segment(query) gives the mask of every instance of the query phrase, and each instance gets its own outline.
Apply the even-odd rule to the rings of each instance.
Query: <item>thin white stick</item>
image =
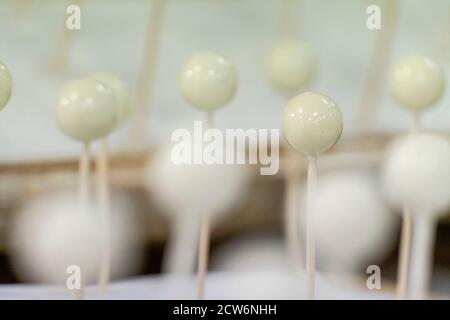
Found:
[[[205,281],[208,263],[209,250],[210,234],[209,218],[207,214],[204,214],[201,219],[200,235],[199,240],[198,265],[198,282],[197,299],[200,300],[204,299],[205,293]]]
[[[89,196],[90,174],[90,143],[84,143],[80,159],[79,168],[79,197],[80,209],[82,213],[86,213],[88,208],[89,200]]]
[[[152,92],[156,68],[157,55],[159,50],[159,39],[162,32],[163,15],[166,0],[152,0],[151,3],[150,14],[146,34],[146,42],[144,48],[142,62],[139,71],[135,101],[135,110],[132,121],[130,136],[130,145],[133,147],[139,147],[138,144],[145,140],[145,132],[148,122],[150,96]]]
[[[102,291],[106,291],[110,279],[111,259],[111,203],[109,179],[109,151],[107,139],[103,139],[100,143],[99,149],[96,160],[97,176],[97,201],[102,224],[102,231],[103,239],[100,266],[100,270],[98,280],[98,286]]]
[[[290,150],[286,160],[287,168],[285,176],[284,210],[285,234],[285,241],[288,254],[292,261],[295,268],[299,267],[304,268],[304,263],[301,252],[298,216],[298,188],[299,178],[295,170],[295,163],[298,158],[294,151]],[[298,36],[299,32],[298,23],[301,19],[300,17],[302,0],[284,0],[281,2],[280,27],[279,33],[283,37],[291,37]]]
[[[198,283],[197,298],[200,300],[204,299],[205,285],[205,280],[207,269],[209,252],[210,232],[209,217],[207,213],[203,213],[201,217],[201,221],[199,241],[198,256],[198,268],[197,272],[198,276]],[[207,112],[206,115],[205,126],[206,130],[213,127],[213,112]]]
[[[172,222],[171,227],[170,239],[165,250],[163,267],[163,271],[170,274],[179,274],[184,275],[193,273],[195,269],[200,229],[200,221],[191,217],[194,215],[189,212],[184,212],[181,217],[178,217]]]
[[[90,175],[90,143],[84,143],[80,158],[79,167],[79,203],[81,214],[86,214],[89,203],[89,197]],[[84,279],[82,276],[81,283],[80,289],[74,289],[74,297],[76,300],[80,300],[84,299]]]
[[[306,221],[306,284],[307,298],[311,300],[315,299],[315,247],[314,224],[314,217],[312,214],[312,203],[315,196],[317,181],[317,174],[316,157],[310,156],[308,160],[307,193],[307,207],[305,219]]]
[[[389,56],[392,46],[395,28],[396,17],[398,13],[398,6],[396,0],[384,0],[383,5],[382,26],[381,30],[376,31],[378,33],[366,80],[364,85],[360,109],[360,131],[370,131],[375,123],[378,106],[381,95],[381,91],[385,78],[386,70]]]
[[[413,123],[411,128],[410,133],[413,134],[418,132],[420,128],[420,113],[418,112],[414,112],[413,115]]]
[[[66,26],[66,18],[64,18],[64,22],[59,38],[58,38],[54,55],[50,63],[50,69],[56,72],[62,72],[66,68],[70,51],[72,47],[74,32],[74,30],[69,30]],[[70,0],[71,4],[79,6],[81,8],[85,0]]]
[[[293,172],[286,172],[285,183],[284,206],[285,234],[285,238],[287,251],[292,260],[294,267],[298,267],[303,268],[303,261],[301,252],[299,231],[298,212],[299,214],[298,207],[299,183],[297,174]],[[287,160],[290,162],[295,161],[294,154]]]
[[[280,34],[286,37],[296,36],[298,34],[298,30],[297,26],[300,19],[300,9],[302,0],[283,0],[281,4],[282,6],[281,10],[282,10],[281,14],[280,25]]]
[[[400,244],[398,266],[397,287],[396,291],[397,299],[406,299],[408,290],[408,273],[409,269],[410,259],[412,224],[412,219],[411,212],[408,206],[404,204],[403,208],[402,221],[401,236],[401,240]]]
[[[435,238],[435,230],[436,228],[434,219],[433,219],[426,215],[417,215],[415,218],[413,228],[413,241],[411,257],[411,266],[410,283],[411,299],[426,299],[427,297],[431,278],[432,268],[433,251]]]
[[[402,219],[401,236],[399,251],[397,275],[397,286],[396,291],[397,299],[407,299],[408,295],[408,275],[410,267],[410,261],[412,234],[412,223],[411,208],[406,204],[404,204],[403,207]],[[420,123],[420,113],[414,111],[412,125],[410,129],[410,134],[414,134],[419,131]]]
[[[205,130],[207,130],[213,127],[214,119],[213,120],[214,113],[212,112],[206,112],[205,126]]]

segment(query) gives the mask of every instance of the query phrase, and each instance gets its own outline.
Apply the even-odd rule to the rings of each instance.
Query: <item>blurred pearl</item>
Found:
[[[132,110],[131,98],[130,97],[129,90],[125,83],[115,76],[111,74],[105,73],[99,73],[89,77],[92,79],[102,83],[110,87],[114,92],[116,98],[117,104],[118,110],[117,108],[118,125],[122,124],[129,116],[131,114]]]
[[[159,151],[148,166],[147,173],[147,186],[156,200],[163,208],[168,210],[167,214],[176,215],[185,214],[188,212],[199,216],[205,213],[212,215],[214,219],[222,215],[240,199],[245,195],[245,188],[251,175],[247,166],[240,165],[216,164],[175,164],[172,160],[172,148],[167,148]]]
[[[192,273],[196,264],[195,258],[197,254],[198,240],[198,235],[200,231],[200,223],[202,216],[207,215],[212,224],[218,223],[223,218],[232,211],[230,209],[236,207],[245,197],[250,176],[249,168],[243,165],[213,164],[175,164],[172,158],[172,148],[167,148],[159,151],[148,165],[147,174],[147,186],[156,203],[160,206],[169,217],[171,230],[169,242],[165,253],[163,269],[167,272],[178,273]]]
[[[336,103],[329,98],[317,93],[307,92],[299,95],[290,100],[284,110],[282,121],[282,129],[287,142],[296,150],[306,156],[316,156],[330,149],[340,138],[343,128],[343,119],[339,108]]]
[[[378,263],[383,256],[389,252],[390,247],[394,244],[395,222],[395,217],[386,207],[380,194],[377,189],[374,177],[363,171],[341,170],[333,172],[322,174],[312,205],[312,213],[316,243],[318,262],[319,267],[326,271],[336,273],[357,273],[365,270],[368,265]],[[306,198],[306,185],[302,190],[303,204]],[[302,222],[302,229],[306,226]]]
[[[237,77],[235,69],[232,63],[219,55],[211,52],[200,52],[191,56],[182,68],[180,78],[181,90],[184,97],[192,106],[207,111],[211,111],[222,107],[228,103],[234,95],[236,89]]]
[[[267,59],[266,68],[267,75],[273,86],[282,92],[290,95],[297,94],[309,84],[315,75],[317,63],[311,47],[305,42],[294,39],[286,39],[276,45],[271,51]]]
[[[103,138],[111,133],[118,122],[117,103],[113,89],[103,83],[90,79],[84,79],[75,81],[66,86],[61,92],[56,112],[58,122],[62,130],[69,136],[74,139],[84,142],[88,142]]]
[[[10,235],[8,251],[19,278],[25,281],[52,283],[64,285],[67,278],[66,269],[70,264],[80,265],[87,284],[93,283],[97,280],[104,234],[104,229],[99,216],[93,207],[89,207],[86,214],[78,210],[78,199],[75,194],[64,191],[55,193],[45,193],[27,201],[19,211],[14,213]],[[138,209],[133,202],[122,194],[115,194],[112,199],[111,230],[111,278],[123,277],[135,274],[141,266],[143,249],[142,240],[144,233],[141,221],[137,219]]]
[[[404,107],[416,111],[421,111],[430,107],[437,102],[443,93],[445,79],[442,67],[435,61],[427,57],[415,55],[404,58],[394,68],[390,77],[390,81],[389,85],[392,96]]]
[[[445,139],[436,135],[426,134],[416,134],[399,139],[395,141],[389,146],[383,168],[384,185],[387,198],[396,206],[400,209],[403,204],[407,204],[412,208],[413,214],[422,214],[439,215],[445,213],[444,210],[450,205],[450,143]]]
[[[11,96],[12,88],[12,78],[10,73],[7,67],[1,62],[0,63],[0,110],[4,108],[8,102]]]
[[[92,208],[86,212],[81,212],[75,203],[70,201],[54,201],[46,197],[34,202],[27,206],[20,212],[15,220],[10,249],[14,264],[19,275],[23,280],[58,284],[64,286],[68,275],[66,271],[69,266],[76,265],[81,268],[83,280],[87,284],[94,282],[97,275],[102,242],[101,225],[98,215]]]

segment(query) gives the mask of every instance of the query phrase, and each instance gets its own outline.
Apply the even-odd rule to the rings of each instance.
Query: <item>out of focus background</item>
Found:
[[[356,287],[365,287],[367,265],[381,265],[384,290],[389,294],[395,291],[400,223],[400,217],[385,201],[380,181],[380,168],[372,156],[382,151],[390,138],[408,131],[413,117],[389,96],[386,73],[398,59],[407,54],[416,53],[431,56],[443,65],[448,79],[450,58],[450,2],[446,0],[398,0],[389,34],[366,28],[367,7],[374,4],[386,7],[386,0],[166,0],[163,10],[148,103],[148,124],[138,141],[129,138],[135,125],[133,117],[111,136],[111,176],[114,220],[117,226],[117,263],[113,265],[113,281],[122,280],[137,276],[158,275],[164,271],[164,255],[179,227],[173,227],[173,213],[161,206],[148,186],[149,169],[159,153],[170,141],[170,133],[177,128],[192,128],[194,120],[203,119],[203,114],[189,106],[181,96],[178,84],[179,71],[186,58],[198,50],[209,50],[223,54],[235,64],[239,80],[236,96],[228,106],[218,111],[215,118],[217,128],[280,128],[282,110],[289,98],[272,88],[265,73],[264,65],[268,52],[287,33],[311,44],[318,63],[318,73],[308,89],[325,93],[340,105],[344,120],[343,138],[319,167],[321,183],[319,194],[331,201],[331,208],[340,207],[319,219],[323,229],[317,233],[319,271],[348,279]],[[9,104],[0,114],[0,289],[2,284],[42,282],[44,271],[35,271],[41,261],[52,262],[52,257],[33,256],[33,245],[41,245],[41,252],[49,252],[49,244],[40,242],[41,232],[37,230],[42,219],[36,216],[36,211],[49,211],[48,204],[68,204],[76,186],[77,163],[81,146],[64,135],[56,125],[54,112],[60,88],[69,81],[98,72],[110,72],[123,79],[134,93],[138,85],[148,34],[147,27],[152,16],[151,0],[83,0],[82,5],[82,27],[72,34],[65,68],[57,71],[50,69],[63,30],[68,0],[2,0],[0,4],[0,60],[7,65],[13,76],[13,94]],[[283,271],[290,265],[285,247],[283,214],[286,183],[282,162],[280,173],[274,176],[261,176],[250,167],[246,184],[237,186],[238,193],[211,229],[211,272],[240,272]],[[439,221],[434,253],[433,291],[438,295],[450,297],[450,220],[448,216]],[[421,123],[424,129],[446,133],[450,131],[450,103],[447,86],[443,98],[423,115]],[[365,88],[378,71],[381,79],[371,90],[376,110],[367,125],[361,128],[361,111],[364,107]],[[299,159],[299,198],[303,200],[304,169]],[[342,197],[355,199],[353,206],[342,206]],[[339,158],[339,154],[356,154],[354,161]]]

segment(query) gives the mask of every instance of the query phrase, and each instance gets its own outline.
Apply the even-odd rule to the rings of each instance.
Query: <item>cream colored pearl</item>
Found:
[[[439,100],[443,93],[444,85],[444,74],[440,65],[430,58],[422,56],[415,55],[404,58],[394,68],[390,77],[390,91],[393,97],[404,107],[416,112],[430,107]]]
[[[207,111],[211,111],[222,107],[228,103],[234,95],[236,89],[237,77],[235,69],[232,63],[219,55],[211,52],[199,52],[190,57],[181,70],[180,80],[181,90],[184,97],[192,106]]]
[[[95,80],[103,83],[113,89],[116,98],[118,110],[117,109],[118,115],[118,125],[122,124],[129,116],[131,114],[132,110],[131,98],[130,97],[129,90],[125,83],[115,76],[111,74],[105,73],[99,73],[89,77]]]
[[[271,83],[277,90],[290,95],[297,94],[311,82],[315,75],[317,67],[317,63],[313,52],[310,46],[305,42],[294,39],[286,39],[277,44],[271,51],[266,62],[266,72]]]
[[[316,156],[330,149],[340,138],[343,128],[343,122],[342,115],[339,108],[336,103],[329,98],[320,94],[309,92],[305,92],[295,97],[289,101],[283,112],[282,129],[287,142],[296,150],[306,156]]]
[[[118,120],[116,99],[112,88],[100,82],[90,79],[84,79],[72,82],[62,90],[57,108],[57,120],[62,130],[69,136],[77,140],[84,142],[89,142],[103,138],[111,133],[116,126]]]
[[[9,100],[11,96],[12,88],[12,78],[10,73],[8,69],[4,64],[0,62],[0,110],[1,110],[5,107]]]

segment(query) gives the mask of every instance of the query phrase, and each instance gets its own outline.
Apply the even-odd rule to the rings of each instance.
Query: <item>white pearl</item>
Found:
[[[444,87],[444,74],[441,66],[433,60],[427,57],[414,55],[407,57],[400,61],[394,68],[391,74],[389,86],[392,96],[404,107],[416,111],[421,111],[430,107],[437,102],[443,93]]]
[[[277,44],[271,51],[266,62],[266,71],[269,79],[274,87],[283,93],[291,95],[297,94],[309,84],[310,84],[315,75],[317,67],[317,63],[313,52],[310,46],[305,42],[294,39],[286,39]]]
[[[48,196],[44,196],[26,204],[18,213],[14,220],[13,231],[10,241],[12,246],[10,250],[12,254],[12,259],[20,277],[27,281],[33,281],[63,285],[67,279],[66,269],[73,264],[81,267],[83,280],[87,284],[93,283],[97,277],[103,238],[101,221],[97,213],[90,206],[86,212],[80,212],[76,202],[69,196],[61,197],[60,199]]]
[[[342,133],[343,127],[343,122],[342,115],[339,108],[334,101],[327,97],[320,94],[309,92],[305,92],[295,97],[289,101],[283,112],[282,129],[287,142],[296,150],[306,156],[316,156],[330,149],[339,139]]]
[[[321,175],[317,189],[311,205],[316,243],[318,266],[322,271],[341,273],[356,273],[374,261],[379,261],[382,256],[388,253],[393,243],[396,230],[395,216],[388,210],[377,188],[377,180],[368,172],[360,171],[353,169],[338,170]],[[306,184],[302,189],[302,204],[306,203]],[[301,228],[305,229],[304,215]]]
[[[113,89],[116,98],[118,110],[118,125],[122,124],[129,116],[132,112],[132,107],[130,94],[127,85],[117,77],[111,74],[105,73],[99,73],[91,76],[90,78],[103,83]]]
[[[413,214],[425,214],[436,215],[443,214],[450,203],[450,144],[447,139],[435,135],[427,134],[415,134],[395,141],[389,145],[383,168],[383,173],[385,192],[388,199],[396,206],[400,209],[404,203],[412,208]]]
[[[64,285],[67,278],[66,269],[70,264],[80,264],[82,268],[82,276],[87,284],[97,280],[102,246],[105,234],[101,219],[94,206],[89,205],[86,212],[79,211],[78,197],[71,191],[63,191],[43,193],[29,199],[15,213],[11,224],[12,228],[8,241],[8,249],[15,267],[21,280],[37,282],[54,282]],[[147,234],[149,228],[143,228],[136,204],[121,193],[115,193],[112,200],[110,225],[111,231],[109,238],[111,251],[111,277],[118,277],[128,276],[137,271],[142,261],[143,240],[140,235]]]
[[[62,91],[57,108],[57,120],[62,130],[69,136],[77,140],[84,142],[90,142],[104,137],[110,134],[115,127],[118,121],[117,106],[116,98],[113,89],[103,83],[90,79],[84,79],[75,81],[66,86]]]
[[[10,73],[8,69],[4,64],[0,62],[0,110],[1,110],[5,107],[9,100],[11,96],[12,88],[12,78]]]
[[[179,215],[188,212],[194,215],[201,215],[206,212],[213,220],[227,213],[227,209],[234,205],[242,198],[251,175],[247,166],[237,165],[203,164],[180,164],[174,163],[173,154],[174,150],[173,147],[163,149],[156,153],[154,157],[148,166],[147,173],[147,187],[160,205],[168,210],[167,214]],[[209,191],[214,190],[213,194]]]
[[[202,52],[194,54],[190,57],[181,70],[180,80],[181,90],[184,97],[192,106],[207,111],[211,111],[222,107],[228,103],[234,95],[236,89],[237,77],[235,69],[232,63],[221,56],[211,52]]]

